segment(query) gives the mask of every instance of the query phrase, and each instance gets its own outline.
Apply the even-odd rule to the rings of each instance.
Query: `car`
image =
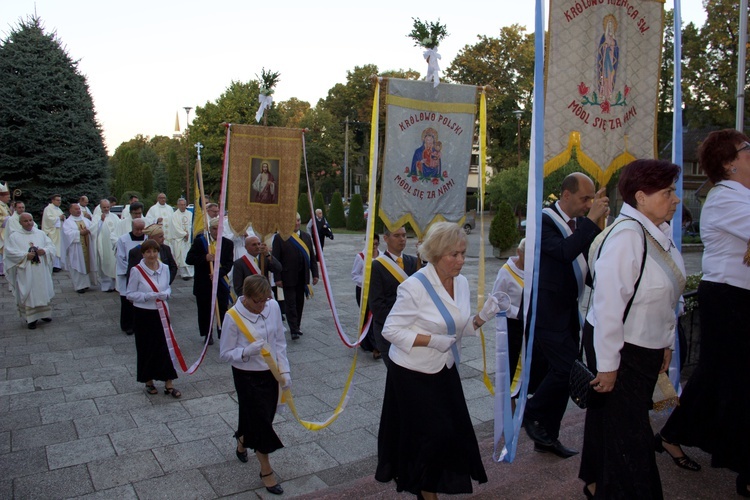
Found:
[[[466,213],[465,218],[463,225],[464,230],[467,235],[470,234],[473,229],[475,229],[476,223],[476,213],[473,209],[472,211]]]
[[[122,214],[124,207],[124,205],[112,205],[110,209],[110,213],[117,215],[120,218],[122,218]]]

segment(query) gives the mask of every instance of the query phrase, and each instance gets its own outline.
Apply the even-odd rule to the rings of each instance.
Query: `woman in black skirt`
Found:
[[[237,441],[236,456],[243,463],[248,461],[247,448],[253,449],[260,465],[260,477],[267,490],[274,494],[282,494],[283,490],[276,479],[268,455],[283,446],[272,425],[277,405],[280,384],[283,391],[291,386],[282,318],[278,303],[273,299],[269,281],[261,275],[253,275],[246,278],[243,284],[243,296],[225,316],[222,326],[222,336],[220,340],[220,359],[232,364],[232,372],[239,405],[238,428],[234,436]],[[282,379],[277,381],[262,355],[263,348],[270,352],[278,367]]]
[[[594,278],[593,298],[589,320],[594,327],[593,339],[598,373],[591,384],[595,392],[590,399],[585,422],[584,439],[579,478],[584,480],[584,496],[592,498],[662,499],[663,494],[653,446],[653,437],[648,415],[658,375],[669,368],[675,339],[676,320],[675,311],[685,284],[684,263],[672,240],[671,220],[680,201],[675,192],[675,183],[681,168],[667,161],[651,160],[636,160],[622,169],[618,189],[624,202],[619,217],[591,245],[589,260]]]
[[[391,344],[389,355],[392,362],[388,370],[378,440],[378,463],[375,478],[383,483],[395,479],[398,491],[408,491],[424,499],[437,499],[437,493],[472,493],[472,480],[484,483],[487,479],[464,396],[457,368],[461,337],[474,334],[476,330],[499,311],[497,300],[490,296],[479,315],[472,315],[468,281],[460,272],[465,261],[466,236],[461,227],[454,223],[440,222],[432,226],[420,248],[421,256],[429,263],[399,286],[396,301],[384,325],[383,335]]]
[[[711,454],[712,467],[725,467],[737,473],[736,493],[744,497],[750,497],[750,390],[750,246],[750,138],[734,129],[711,132],[697,151],[700,165],[714,185],[708,195],[700,215],[700,234],[705,247],[702,262],[703,275],[698,290],[701,333],[700,355],[698,365],[682,392],[679,405],[672,414],[656,439],[657,448],[668,452],[679,467],[697,471],[696,464],[685,455],[679,445],[696,446]],[[723,496],[723,492],[715,492],[716,496]]]
[[[127,287],[127,299],[133,303],[133,325],[137,354],[137,381],[145,383],[145,389],[148,394],[158,394],[153,380],[165,380],[165,393],[175,398],[181,397],[181,392],[172,385],[177,376],[168,349],[163,325],[159,308],[164,307],[166,312],[167,302],[171,293],[169,268],[159,261],[159,244],[152,240],[146,240],[141,246],[143,257],[140,263],[131,269]]]

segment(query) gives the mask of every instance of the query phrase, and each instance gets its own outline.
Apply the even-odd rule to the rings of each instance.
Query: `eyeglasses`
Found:
[[[738,155],[741,151],[750,150],[750,143],[745,142],[744,145],[744,146],[737,150]]]

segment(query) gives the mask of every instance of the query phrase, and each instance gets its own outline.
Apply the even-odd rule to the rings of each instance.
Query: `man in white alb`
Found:
[[[111,292],[115,290],[116,280],[116,268],[115,247],[117,240],[116,233],[116,229],[120,219],[114,214],[110,213],[111,205],[107,199],[102,199],[94,212],[99,214],[97,218],[92,222],[92,232],[95,245],[97,260],[97,269],[101,292]]]
[[[171,237],[170,232],[171,221],[171,217],[174,211],[172,207],[166,203],[167,199],[166,195],[163,193],[159,193],[157,197],[157,203],[150,207],[145,217],[149,219],[154,223],[161,224],[166,238],[168,241]]]
[[[58,272],[62,266],[61,261],[62,229],[62,225],[65,220],[65,216],[60,208],[61,202],[61,194],[53,194],[50,198],[50,202],[43,212],[42,223],[41,229],[52,241],[56,248],[53,264],[53,271]]]
[[[185,258],[191,246],[191,237],[193,220],[193,214],[186,209],[187,205],[185,198],[180,198],[177,203],[177,208],[171,216],[171,239],[169,242],[173,252],[173,256],[179,268],[180,275],[184,280],[188,280],[192,278],[194,274],[194,267],[190,266],[185,263]]]
[[[96,261],[95,244],[91,235],[91,221],[82,216],[81,207],[76,203],[72,203],[69,208],[70,215],[63,224],[62,247],[63,267],[69,271],[76,292],[81,294],[97,283],[96,272]]]

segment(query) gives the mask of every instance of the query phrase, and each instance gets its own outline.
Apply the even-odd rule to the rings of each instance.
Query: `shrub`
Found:
[[[349,210],[349,214],[347,218],[346,228],[350,230],[361,230],[365,228],[366,224],[364,216],[364,211],[362,198],[360,194],[354,194],[351,199]]]
[[[346,228],[346,219],[343,204],[340,193],[337,190],[333,195],[328,214],[327,219],[332,228]]]
[[[313,201],[313,207],[315,210],[319,209],[323,211],[324,218],[328,217],[327,216],[327,212],[323,195],[320,191],[315,194]],[[312,213],[311,216],[312,218]]]
[[[297,210],[300,215],[301,223],[304,226],[309,221],[311,217],[308,199],[306,192],[300,194],[298,200],[298,208]]]
[[[501,202],[496,214],[491,223],[489,235],[489,240],[493,247],[497,247],[502,251],[508,250],[519,241],[519,237],[515,218],[511,206],[506,202]]]

